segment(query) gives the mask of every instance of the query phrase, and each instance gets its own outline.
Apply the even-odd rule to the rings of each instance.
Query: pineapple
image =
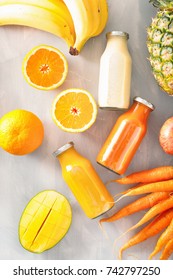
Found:
[[[147,41],[147,45],[150,56],[149,58],[153,72],[155,78],[162,90],[168,94],[173,96],[173,1],[167,0],[149,0],[155,7],[159,9],[156,15],[151,24],[147,30],[148,36]]]

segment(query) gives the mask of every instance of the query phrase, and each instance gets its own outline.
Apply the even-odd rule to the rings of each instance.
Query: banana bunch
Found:
[[[108,16],[107,0],[0,0],[0,25],[21,25],[36,28],[51,33],[64,39],[68,46],[70,54],[74,55],[78,55],[84,45],[89,38],[99,35],[103,30],[107,22]]]
[[[74,45],[70,47],[70,53],[73,55],[78,55],[84,45],[89,38],[99,35],[103,30],[107,22],[108,16],[108,12],[107,1],[105,0],[63,0],[71,14],[73,21],[75,30],[76,38]]]

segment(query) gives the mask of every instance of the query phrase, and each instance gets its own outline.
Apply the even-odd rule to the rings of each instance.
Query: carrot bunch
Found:
[[[136,229],[141,226],[148,222],[150,222],[143,229],[138,232],[125,244],[120,248],[119,254],[119,258],[122,259],[122,255],[123,251],[157,234],[162,232],[152,253],[150,254],[149,259],[150,259],[162,250],[162,255],[161,253],[160,259],[168,259],[173,252],[173,181],[173,166],[161,166],[159,167],[130,174],[130,175],[120,179],[111,181],[109,182],[114,182],[122,184],[131,184],[138,183],[138,185],[134,187],[130,188],[123,192],[122,191],[120,198],[116,202],[120,201],[123,198],[131,196],[143,195],[146,194],[146,195],[137,199],[131,203],[127,205],[111,216],[107,218],[102,218],[99,222],[101,226],[103,222],[112,222],[145,209],[149,209],[148,210],[141,219],[141,220],[130,228],[118,238],[116,241],[129,231]]]

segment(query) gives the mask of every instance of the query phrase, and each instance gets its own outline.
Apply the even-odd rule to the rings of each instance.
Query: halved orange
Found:
[[[87,91],[83,89],[76,88],[72,88],[61,92],[61,93],[56,96],[53,102],[52,109],[52,117],[56,125],[62,129],[62,130],[70,132],[82,132],[88,129],[95,122],[97,114],[97,105],[92,95]]]
[[[49,90],[54,89],[58,87],[65,81],[68,71],[68,64],[66,59],[63,53],[59,50],[51,46],[44,45],[40,45],[35,47],[28,52],[24,58],[22,66],[22,71],[25,78],[28,83],[32,86],[38,89],[43,90]]]

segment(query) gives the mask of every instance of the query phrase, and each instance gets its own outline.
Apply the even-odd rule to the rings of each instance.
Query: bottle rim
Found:
[[[106,37],[107,39],[112,36],[118,36],[125,37],[128,41],[129,37],[129,33],[122,31],[112,31],[107,33],[106,32]]]
[[[55,157],[56,157],[65,151],[74,146],[74,144],[72,141],[62,146],[56,150],[54,151],[52,155]]]
[[[156,109],[155,108],[155,106],[153,104],[142,98],[137,96],[136,98],[135,96],[133,100],[143,104],[150,108],[152,110]]]

